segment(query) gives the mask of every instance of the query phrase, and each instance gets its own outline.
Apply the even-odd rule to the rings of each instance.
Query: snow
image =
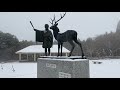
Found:
[[[90,78],[120,78],[120,59],[104,59],[99,60],[89,60],[90,72]],[[37,78],[37,63],[31,63],[33,62],[29,63],[25,62],[23,63],[16,62],[12,63],[0,63],[0,78]],[[102,62],[101,64],[95,63],[93,62]],[[14,70],[16,71],[13,71]]]
[[[57,61],[55,60],[63,61],[68,61],[72,62],[77,61],[84,61],[88,59],[75,59],[73,58],[72,60],[68,58],[64,58],[64,57],[60,59],[59,57],[53,57],[55,58],[52,57],[52,61],[53,60]],[[45,60],[49,60],[47,59],[49,58],[38,58],[38,61],[40,59]],[[50,60],[51,60],[51,58],[49,59]],[[57,59],[56,60],[56,58],[57,58]]]
[[[94,60],[90,61],[89,64],[90,62],[90,77],[93,78],[120,78],[120,69],[119,71],[120,67],[120,59],[114,59],[110,60]],[[93,64],[93,62],[91,61],[99,61],[103,63],[100,64]]]
[[[0,70],[0,78],[37,78],[37,63],[20,63],[16,62],[14,63],[1,63],[0,66],[1,67]]]
[[[21,53],[44,53],[45,51],[43,47],[42,49],[42,45],[33,45],[29,46],[16,52],[16,54]],[[53,45],[52,49],[51,47],[51,52],[54,53],[58,52],[58,45]],[[71,51],[67,50],[64,46],[63,49],[64,54],[65,53],[69,53]]]

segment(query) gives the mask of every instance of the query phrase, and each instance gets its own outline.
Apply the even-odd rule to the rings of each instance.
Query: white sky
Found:
[[[120,19],[120,12],[67,12],[66,16],[59,22],[59,26],[58,26],[61,32],[63,32],[67,30],[76,30],[78,33],[78,38],[81,38],[79,39],[84,40],[88,38],[89,37],[94,37],[98,35],[103,34],[106,32],[111,32],[111,31],[115,32],[116,30],[117,24]],[[0,31],[1,31],[13,34],[13,35],[17,36],[17,37],[20,41],[23,40],[30,40],[35,41],[35,33],[29,22],[29,21],[33,21],[32,22],[35,28],[40,30],[44,30],[44,24],[45,24],[49,23],[47,24],[51,25],[49,22],[50,18],[53,18],[54,14],[56,15],[56,19],[59,19],[60,17],[60,13],[64,14],[63,13],[65,12],[0,12]]]

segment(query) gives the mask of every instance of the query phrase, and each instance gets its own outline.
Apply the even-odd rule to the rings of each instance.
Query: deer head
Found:
[[[61,15],[60,19],[56,20],[55,21],[55,14],[53,19],[51,19],[51,22],[49,21],[52,25],[50,28],[51,29],[54,31],[54,30],[58,32],[59,32],[59,30],[57,26],[59,21],[66,15],[66,11],[63,15],[61,14],[59,15]]]

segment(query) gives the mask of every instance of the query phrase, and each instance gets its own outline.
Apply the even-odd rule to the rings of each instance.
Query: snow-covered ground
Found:
[[[37,78],[37,63],[21,63],[16,62],[12,63],[0,63],[0,78]],[[91,60],[89,61],[90,65],[90,78],[120,78],[120,59],[107,59],[105,60]],[[96,63],[95,65],[95,62],[103,62],[100,64]]]
[[[0,78],[37,78],[37,63],[21,63],[16,62],[12,63],[0,63]]]
[[[120,59],[112,59],[110,60],[109,58],[108,60],[93,60],[89,62],[90,64],[90,78],[120,78]],[[95,61],[98,62],[103,62],[100,64],[94,64]]]

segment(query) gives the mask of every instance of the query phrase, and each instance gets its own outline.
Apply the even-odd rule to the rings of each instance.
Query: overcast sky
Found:
[[[98,35],[103,34],[106,32],[111,32],[111,31],[115,32],[116,30],[117,24],[120,19],[120,12],[67,12],[66,16],[60,21],[58,26],[59,28],[61,33],[67,30],[74,30],[78,32],[78,37],[79,39],[84,40],[88,38],[89,37],[94,37]],[[44,24],[47,24],[52,25],[49,23],[50,17],[51,19],[54,15],[54,14],[56,15],[56,19],[59,19],[60,17],[60,13],[64,14],[63,13],[65,12],[0,12],[0,31],[10,33],[16,36],[20,41],[23,40],[30,40],[35,41],[35,33],[29,22],[29,21],[33,21],[32,22],[35,28],[40,30],[44,30]]]

